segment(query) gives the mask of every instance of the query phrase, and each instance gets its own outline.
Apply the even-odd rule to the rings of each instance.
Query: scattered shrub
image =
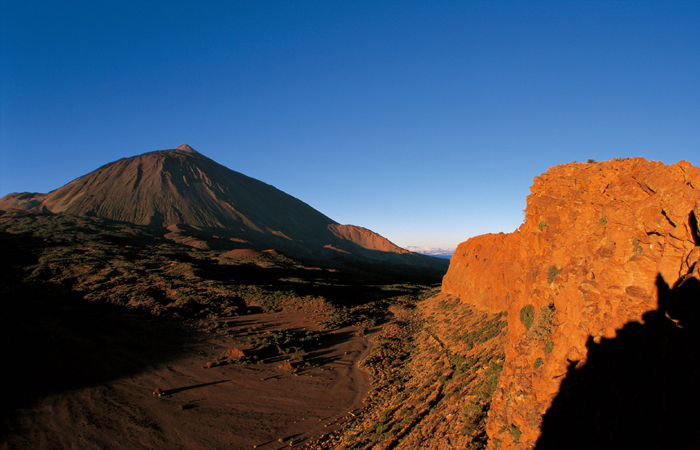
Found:
[[[607,218],[608,217],[604,216],[599,220],[599,225],[603,225],[607,224]]]
[[[537,321],[532,334],[535,339],[539,341],[548,341],[555,328],[554,319],[556,309],[554,304],[549,304],[551,305],[542,306],[539,311]]]
[[[520,441],[521,433],[521,431],[518,426],[512,425],[510,431],[516,443]]]
[[[589,164],[597,163],[598,162],[594,159],[590,158],[585,161]]]
[[[538,227],[540,231],[541,231],[549,225],[545,224],[547,223],[543,221],[539,223]]]
[[[547,356],[548,355],[553,351],[554,346],[554,342],[552,341],[547,341],[544,346],[544,352]]]
[[[463,418],[468,419],[472,419],[482,414],[483,410],[483,406],[478,403],[473,403],[471,402],[461,409],[460,414]]]
[[[532,304],[528,304],[521,309],[520,314],[520,319],[524,326],[529,330],[531,326],[534,319],[534,307]]]
[[[534,369],[536,370],[540,368],[543,364],[543,362],[542,358],[537,358],[535,362],[534,363]]]
[[[633,251],[635,256],[639,256],[643,254],[644,250],[641,246],[641,242],[637,237],[633,238],[633,245],[634,249]]]
[[[501,319],[503,316],[499,314],[494,318],[486,322],[479,328],[473,331],[464,334],[459,339],[465,343],[469,349],[473,348],[475,343],[483,343],[499,335],[503,329],[507,326],[507,321]]]
[[[503,369],[503,364],[496,363],[492,363],[486,370],[484,375],[485,379],[481,387],[481,393],[483,397],[490,400],[497,386],[498,377]]]

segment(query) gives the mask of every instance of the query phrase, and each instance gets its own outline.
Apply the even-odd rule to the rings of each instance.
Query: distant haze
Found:
[[[455,250],[454,248],[440,248],[424,247],[408,246],[404,246],[404,248],[412,252],[433,256],[445,259],[450,259],[452,256]]]

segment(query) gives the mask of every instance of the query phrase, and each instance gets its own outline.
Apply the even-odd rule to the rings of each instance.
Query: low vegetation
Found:
[[[554,304],[549,304],[540,308],[537,315],[537,320],[535,325],[532,330],[532,334],[533,338],[541,342],[547,342],[554,331],[555,325],[554,321],[555,319],[556,309]]]
[[[641,245],[641,241],[638,238],[634,237],[633,240],[633,252],[634,256],[641,256],[644,252],[644,251]]]
[[[525,326],[528,331],[533,323],[534,317],[534,305],[529,304],[521,308],[520,315],[520,319],[521,323]]]
[[[474,310],[454,297],[439,295],[419,303],[415,308],[405,308],[412,313],[403,317],[402,321],[386,325],[374,348],[362,365],[371,373],[372,388],[365,402],[365,408],[351,417],[345,428],[309,445],[312,449],[328,449],[455,448],[478,449],[486,447],[485,421],[505,358],[503,350],[506,325],[505,314],[489,315]]]
[[[379,275],[359,270],[340,270],[318,267],[294,260],[280,254],[260,252],[259,256],[240,258],[225,257],[225,249],[199,249],[177,244],[164,238],[159,230],[96,218],[61,215],[28,214],[12,220],[0,221],[0,231],[10,239],[21,239],[33,261],[25,269],[27,283],[47,283],[71,290],[87,299],[172,319],[210,319],[264,312],[304,310],[329,317],[323,325],[328,329],[360,323],[371,326],[381,320],[390,304],[398,298],[413,299],[422,297],[428,286],[409,278],[401,279],[394,275]]]

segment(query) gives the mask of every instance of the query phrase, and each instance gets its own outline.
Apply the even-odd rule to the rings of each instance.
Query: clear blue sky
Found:
[[[533,1],[506,2],[350,1],[197,1],[0,1],[0,196],[17,191],[47,192],[116,159],[186,143],[225,166],[268,183],[304,201],[339,222],[368,227],[400,245],[452,247],[474,235],[518,228],[532,179],[556,164],[637,155],[671,164],[683,159],[700,166],[700,2]]]

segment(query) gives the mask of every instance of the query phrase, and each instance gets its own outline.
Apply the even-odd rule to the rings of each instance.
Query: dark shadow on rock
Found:
[[[657,277],[658,309],[643,314],[644,324],[630,322],[617,332],[617,338],[603,340],[597,345],[590,336],[587,344],[588,356],[585,364],[576,370],[576,361],[571,362],[558,394],[544,417],[537,449],[683,449],[700,448],[700,333],[700,281],[694,278],[687,278],[671,289],[659,273]]]
[[[700,228],[698,225],[698,220],[693,210],[689,214],[688,222],[691,235],[694,241],[695,246],[700,246]]]

